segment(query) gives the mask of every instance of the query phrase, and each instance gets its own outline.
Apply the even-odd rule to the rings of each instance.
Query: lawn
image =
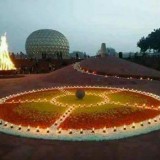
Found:
[[[58,98],[57,101],[62,103],[64,104],[71,105],[75,104],[73,105],[86,105],[86,106],[91,104],[95,104],[103,101],[104,99],[102,97],[93,95],[87,95],[87,92],[86,95],[83,99],[83,100],[78,99],[75,95],[71,95],[63,96]]]
[[[151,97],[143,95],[138,93],[124,91],[122,92],[115,93],[113,94],[109,94],[108,97],[110,100],[111,101],[124,103],[122,104],[130,103],[128,104],[133,104],[138,103],[136,104],[141,105],[145,104],[149,106],[153,106],[152,105],[157,107],[158,106],[160,105],[160,102],[157,100]]]

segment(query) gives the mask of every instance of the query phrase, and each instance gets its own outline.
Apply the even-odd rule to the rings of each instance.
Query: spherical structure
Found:
[[[26,51],[29,57],[34,58],[39,58],[37,59],[45,58],[60,57],[60,58],[68,55],[69,51],[69,43],[65,36],[61,33],[57,31],[49,29],[43,29],[35,31],[34,32],[30,34],[26,41],[25,47],[26,49]]]
[[[81,89],[78,89],[76,92],[76,97],[79,99],[83,99],[85,95],[85,91]]]

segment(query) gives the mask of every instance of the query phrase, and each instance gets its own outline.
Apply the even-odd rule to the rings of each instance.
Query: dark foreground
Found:
[[[2,134],[0,134],[0,159],[3,160],[64,160],[62,159],[69,160],[73,159],[76,160],[102,160],[106,159],[127,160],[160,160],[160,154],[159,150],[160,146],[160,131],[148,134],[121,140],[108,141],[100,142],[72,142],[58,141],[40,140],[23,138]]]

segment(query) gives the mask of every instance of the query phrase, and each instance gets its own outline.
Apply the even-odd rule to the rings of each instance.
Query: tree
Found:
[[[142,37],[137,44],[137,45],[141,50],[141,52],[146,52],[149,48],[149,40],[147,40],[147,38]]]
[[[141,50],[141,52],[145,53],[149,48],[149,50],[153,49],[153,51],[155,51],[160,52],[160,29],[157,29],[155,30],[149,34],[146,38],[144,37],[143,37],[138,41],[137,45]]]
[[[109,47],[108,49],[107,47],[107,54],[108,52],[110,56],[111,55],[115,56],[116,54],[116,50],[113,48]]]
[[[119,58],[123,58],[123,53],[121,52],[119,52]]]

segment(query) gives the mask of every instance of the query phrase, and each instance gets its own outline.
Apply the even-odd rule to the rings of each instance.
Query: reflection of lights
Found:
[[[13,129],[13,125],[11,125],[10,128]]]
[[[47,133],[51,132],[50,131],[48,127],[47,129]]]
[[[36,130],[36,132],[40,132],[39,127],[39,125]]]

